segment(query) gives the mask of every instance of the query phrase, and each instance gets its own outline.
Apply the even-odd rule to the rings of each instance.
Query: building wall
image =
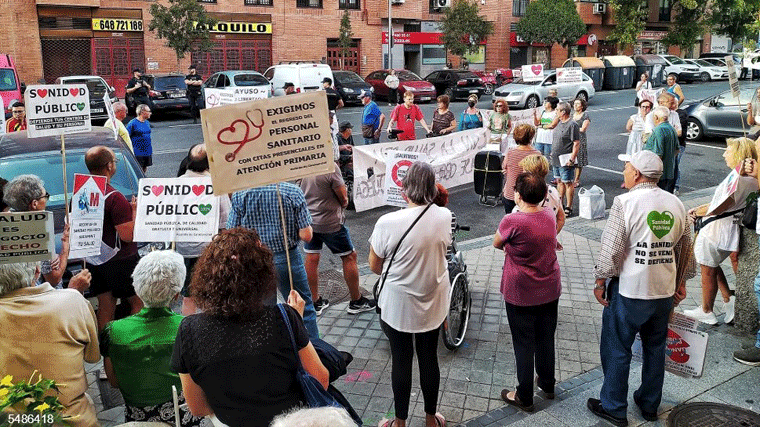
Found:
[[[14,0],[0,2],[0,17],[2,17],[2,37],[0,37],[0,53],[9,54],[14,58],[21,82],[32,85],[42,78],[42,57],[38,23],[35,0]]]

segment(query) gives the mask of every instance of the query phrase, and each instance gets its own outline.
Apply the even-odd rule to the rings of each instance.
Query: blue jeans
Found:
[[[316,321],[317,317],[313,304],[312,297],[308,284],[303,257],[297,246],[289,251],[290,255],[291,270],[293,279],[293,287],[301,296],[305,302],[303,321],[306,328],[311,339],[320,338]],[[286,252],[274,252],[274,262],[278,275],[278,288],[283,298],[287,301],[290,290],[290,285],[287,264]]]
[[[641,404],[644,411],[656,412],[661,401],[664,378],[664,368],[668,318],[672,307],[672,297],[650,300],[630,299],[619,294],[618,278],[613,278],[608,285],[610,300],[609,306],[604,308],[600,348],[600,353],[604,377],[604,381],[600,394],[601,403],[604,410],[616,417],[626,418],[628,390],[628,382],[632,352],[631,348],[637,332],[641,334],[643,353],[642,384],[634,394]]]
[[[760,312],[760,272],[759,270],[758,274],[755,279],[754,284],[754,291],[758,301],[758,308]],[[759,329],[756,336],[756,340],[755,347],[760,348],[760,329]],[[759,243],[760,245],[760,241],[759,239]]]
[[[553,174],[555,178],[559,178],[561,182],[568,183],[573,182],[574,178],[575,167],[561,166],[553,166]]]
[[[379,138],[364,138],[364,144],[367,145],[378,143],[379,143]]]
[[[680,188],[680,177],[681,179],[680,164],[681,158],[686,149],[686,146],[679,146],[679,151],[676,157],[676,163],[675,174],[676,172],[675,181],[675,190],[681,189]]]

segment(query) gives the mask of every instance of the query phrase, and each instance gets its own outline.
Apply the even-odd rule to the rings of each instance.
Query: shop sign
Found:
[[[442,44],[442,33],[424,32],[393,32],[393,44],[433,44],[438,45]],[[382,43],[387,45],[388,37],[387,32],[382,32]]]
[[[143,21],[140,19],[105,18],[104,18],[92,18],[92,31],[120,31],[143,32]]]
[[[272,34],[272,23],[260,23],[238,22],[230,22],[218,21],[217,23],[208,27],[208,31],[211,33],[226,33],[249,34]],[[202,31],[207,27],[204,25],[196,22],[195,24],[196,30]]]
[[[640,33],[638,39],[643,40],[661,40],[667,35],[667,31],[653,31],[645,30]]]

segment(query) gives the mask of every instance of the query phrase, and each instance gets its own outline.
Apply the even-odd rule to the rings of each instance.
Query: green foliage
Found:
[[[208,28],[218,22],[207,14],[203,6],[196,0],[169,0],[169,8],[159,3],[151,4],[149,11],[153,18],[149,24],[149,30],[156,33],[157,37],[165,40],[165,45],[175,51],[178,66],[181,59],[194,48],[203,51],[209,51],[213,46],[209,33]]]
[[[476,1],[464,0],[456,0],[450,9],[446,10],[440,22],[440,29],[442,33],[442,41],[448,51],[457,56],[462,56],[466,53],[474,53],[478,51],[480,45],[489,35],[493,33],[493,23],[486,20],[478,14],[479,7]]]
[[[678,46],[684,51],[691,49],[697,42],[700,36],[708,31],[709,26],[705,18],[706,2],[698,4],[692,0],[692,4],[684,0],[676,5],[674,9],[675,15],[674,24],[667,35],[662,41],[667,45]]]
[[[352,43],[353,34],[350,19],[349,11],[345,10],[341,19],[339,34],[338,43],[340,47],[341,57],[341,70],[343,67],[343,57],[348,54]]]
[[[760,25],[757,20],[760,20],[760,0],[713,0],[710,5],[711,6],[707,18],[715,33],[732,38],[732,43],[740,43],[756,39]]]
[[[8,425],[23,425],[27,427],[40,427],[54,425],[69,425],[67,421],[60,413],[65,408],[56,397],[48,392],[52,391],[60,393],[58,385],[53,379],[43,379],[40,373],[36,382],[32,382],[37,374],[36,369],[28,381],[21,381],[14,383],[12,375],[6,375],[0,382],[0,411],[7,420]],[[2,421],[4,426],[6,421]]]
[[[529,3],[525,14],[517,23],[516,31],[526,42],[552,45],[556,43],[566,47],[576,44],[579,38],[587,32],[586,26],[581,19],[572,0],[537,0]]]
[[[608,40],[615,42],[622,47],[630,46],[636,43],[638,36],[645,28],[648,12],[647,0],[609,0],[609,5],[613,13],[616,24],[611,31],[608,37]]]

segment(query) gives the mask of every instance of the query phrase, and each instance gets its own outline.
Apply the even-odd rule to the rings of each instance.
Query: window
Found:
[[[524,16],[529,2],[529,0],[513,0],[512,5],[512,16],[519,17]]]
[[[360,9],[359,0],[339,0],[339,9]]]
[[[659,22],[671,22],[671,16],[672,0],[659,0]]]
[[[244,0],[244,5],[253,6],[272,6],[273,4],[273,0]]]
[[[304,8],[322,8],[322,0],[296,0],[296,3],[297,7]]]
[[[429,13],[434,14],[439,14],[444,13],[445,10],[439,7],[438,6],[438,1],[436,0],[429,0]]]
[[[217,3],[217,0],[196,0],[200,3],[210,3],[214,4]]]

